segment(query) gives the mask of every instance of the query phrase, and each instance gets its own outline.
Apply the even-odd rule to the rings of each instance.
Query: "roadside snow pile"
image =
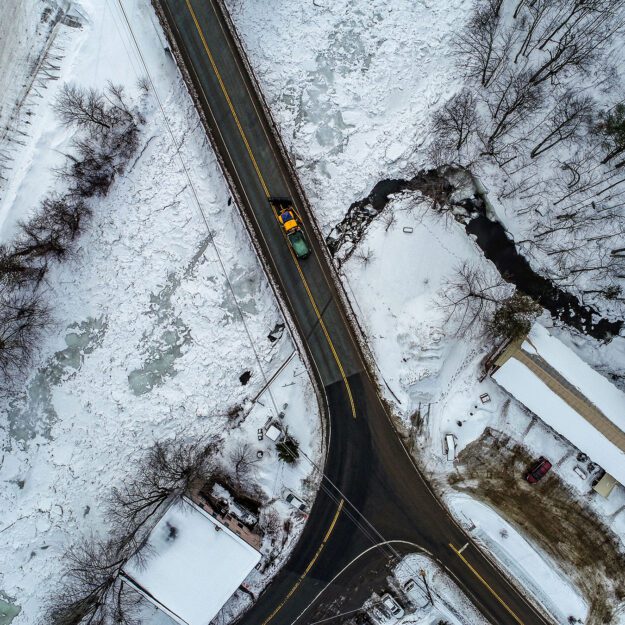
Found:
[[[467,496],[454,493],[446,496],[446,502],[465,528],[476,542],[487,548],[501,564],[503,568],[511,572],[528,594],[539,597],[541,604],[548,606],[550,613],[557,616],[560,622],[565,622],[571,617],[585,623],[588,610],[577,589],[572,586],[559,569],[558,565],[541,550],[535,547],[519,534],[516,529],[502,518],[491,508]]]
[[[0,423],[1,461],[0,561],[10,564],[0,571],[0,595],[23,607],[13,625],[33,625],[43,622],[46,599],[59,580],[63,551],[82,536],[106,531],[101,505],[136,457],[158,440],[221,433],[226,442],[221,452],[225,466],[237,444],[249,443],[256,461],[248,479],[258,482],[269,499],[276,500],[265,512],[275,517],[276,545],[285,544],[263,576],[256,572],[251,584],[261,589],[291,548],[306,519],[280,499],[287,487],[311,501],[315,491],[315,477],[303,459],[291,469],[278,461],[273,443],[257,441],[257,432],[277,410],[284,411],[284,424],[298,439],[302,453],[314,459],[320,458],[321,432],[314,391],[287,333],[274,342],[267,337],[283,319],[234,207],[230,205],[223,179],[171,57],[165,54],[153,11],[147,0],[124,3],[184,159],[201,202],[219,257],[216,253],[152,93],[146,100],[139,150],[124,174],[116,178],[107,197],[92,201],[94,214],[86,232],[79,239],[75,256],[49,268],[47,297],[57,325],[46,340],[23,390],[2,399]],[[85,18],[81,29],[73,29],[60,70],[61,79],[46,91],[34,117],[22,165],[11,173],[10,192],[3,197],[2,210],[16,220],[30,213],[42,195],[57,188],[51,169],[73,137],[56,119],[51,104],[61,84],[69,80],[85,87],[102,87],[109,80],[124,85],[130,97],[136,97],[143,72],[115,4],[104,9],[94,0],[80,2]],[[235,597],[229,610],[239,610],[248,600]],[[246,369],[252,374],[245,387],[238,379]],[[253,401],[269,379],[271,384],[259,401]],[[291,519],[291,533],[285,533],[284,520]],[[271,381],[287,358],[290,363]]]

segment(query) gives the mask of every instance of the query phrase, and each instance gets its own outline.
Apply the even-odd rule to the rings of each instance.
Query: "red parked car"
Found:
[[[545,458],[541,456],[536,464],[531,468],[526,477],[526,479],[530,484],[534,484],[544,477],[545,474],[552,468],[552,464]]]

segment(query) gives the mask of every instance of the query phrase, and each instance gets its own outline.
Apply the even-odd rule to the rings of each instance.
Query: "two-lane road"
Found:
[[[427,550],[445,566],[488,620],[497,625],[545,625],[545,621],[487,560],[448,515],[417,470],[400,441],[370,375],[332,279],[332,273],[306,211],[306,206],[279,148],[220,8],[211,0],[155,0],[168,27],[170,40],[191,80],[209,132],[268,271],[288,309],[312,366],[315,380],[326,396],[329,421],[329,443],[323,484],[301,538],[286,565],[242,621],[256,625],[293,623],[329,583],[320,601],[331,595],[351,596],[349,568],[331,584],[337,574],[356,556],[376,543],[392,540],[409,541]],[[292,196],[314,253],[300,263],[292,253],[268,203],[268,196]],[[378,554],[382,559],[389,547],[370,553],[368,562]],[[298,622],[306,623],[307,611]]]

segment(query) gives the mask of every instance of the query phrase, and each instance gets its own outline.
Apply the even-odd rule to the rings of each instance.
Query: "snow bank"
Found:
[[[455,514],[477,542],[485,546],[516,579],[521,581],[522,586],[530,593],[540,598],[542,604],[549,607],[549,612],[565,622],[570,615],[584,623],[588,609],[576,588],[569,583],[554,561],[541,550],[536,548],[530,543],[513,527],[497,514],[495,510],[465,495],[453,494],[446,497],[446,502]]]

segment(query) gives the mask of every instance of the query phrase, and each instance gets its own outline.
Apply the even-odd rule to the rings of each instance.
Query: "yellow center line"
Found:
[[[238,129],[266,197],[270,197],[269,191],[237,114],[228,92],[202,30],[190,0],[186,0],[186,4],[201,40],[207,56]],[[353,395],[344,370],[316,302],[303,273],[299,262],[291,249],[291,254],[320,326],[323,332],[346,388],[353,418],[356,418],[356,409]]]
[[[515,613],[486,581],[479,573],[468,561],[464,556],[461,551],[456,548],[451,542],[449,546],[478,579],[490,592],[505,609],[514,619],[519,625],[524,625],[523,621]]]
[[[204,47],[206,53],[234,119],[258,177],[265,193],[269,198],[269,191],[262,176],[258,165],[233,105],[220,73],[215,62],[214,58],[208,45],[193,8],[189,0],[186,0],[186,3]]]
[[[340,499],[339,505],[329,528],[315,554],[304,571],[282,601],[267,618],[263,621],[262,625],[267,625],[283,607],[300,585],[315,563],[328,540],[334,529],[336,523],[344,505],[344,500]]]
[[[319,310],[305,278],[300,265],[292,249],[290,251],[310,301],[334,358],[345,385],[347,391],[353,418],[356,419],[356,409],[350,385],[349,384],[341,362],[335,349]]]

